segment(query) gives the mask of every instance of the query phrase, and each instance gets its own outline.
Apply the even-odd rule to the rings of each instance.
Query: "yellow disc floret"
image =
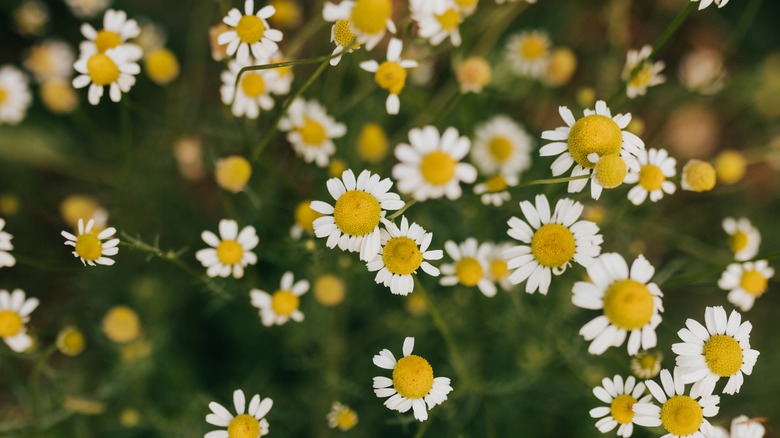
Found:
[[[140,335],[140,322],[137,314],[131,308],[124,306],[115,306],[108,311],[102,322],[102,327],[104,332],[109,339],[118,343],[126,343],[135,340]]]
[[[732,376],[741,369],[743,361],[742,349],[738,342],[733,337],[725,335],[713,335],[710,339],[706,341],[703,347],[703,355],[710,370],[715,374],[722,377]]]
[[[577,68],[577,60],[576,56],[572,50],[568,48],[557,48],[552,51],[544,78],[545,83],[549,86],[556,87],[564,85],[570,81]]]
[[[428,394],[433,386],[434,377],[432,368],[428,362],[422,357],[415,355],[410,355],[402,358],[397,362],[393,370],[392,377],[394,388],[400,395],[409,399],[416,399],[421,398]]]
[[[356,413],[351,409],[347,407],[342,407],[335,417],[335,423],[337,428],[342,431],[347,431],[351,429],[356,425],[358,421],[358,417]]]
[[[222,240],[216,248],[217,257],[222,264],[227,265],[233,265],[239,263],[243,256],[243,248],[236,240]]]
[[[639,329],[649,323],[652,316],[654,308],[653,297],[647,286],[634,280],[627,279],[617,281],[611,284],[605,292],[603,302],[604,313],[612,324],[622,329],[627,330]]]
[[[673,396],[662,405],[660,415],[663,427],[669,432],[677,436],[684,437],[688,436],[699,430],[703,419],[703,410],[696,400],[688,396]]]
[[[456,78],[461,87],[461,90],[465,92],[469,91],[478,92],[484,87],[490,83],[492,79],[492,69],[489,63],[482,57],[475,56],[466,59],[458,67],[456,73]]]
[[[733,150],[727,150],[720,153],[715,159],[715,167],[718,180],[726,184],[734,184],[740,181],[746,172],[747,162],[743,154]]]
[[[732,235],[730,239],[730,245],[733,252],[738,252],[746,248],[749,242],[749,237],[744,231],[738,231]]]
[[[611,404],[610,409],[611,416],[620,424],[630,424],[634,418],[633,406],[637,401],[635,398],[628,394],[621,394],[614,398]]]
[[[490,267],[489,267],[491,278],[498,280],[505,278],[509,273],[508,265],[506,260],[500,259],[495,259],[490,262]]]
[[[320,304],[330,307],[340,304],[343,300],[345,295],[345,282],[339,278],[333,275],[326,274],[319,277],[315,280],[313,287],[314,296]]]
[[[388,148],[388,140],[384,131],[380,125],[376,123],[366,123],[363,127],[358,138],[357,145],[357,150],[358,154],[362,160],[372,163],[377,163],[383,160],[387,154]]]
[[[541,35],[531,34],[525,38],[519,47],[520,54],[524,59],[535,60],[541,58],[546,54],[549,46],[549,41]]]
[[[300,298],[289,290],[277,290],[272,297],[272,308],[275,313],[280,316],[290,316],[294,311],[298,310],[300,302]]]
[[[79,256],[86,261],[94,261],[100,258],[102,254],[102,244],[96,235],[91,232],[79,235],[76,242],[75,251]]]
[[[562,225],[552,223],[541,226],[534,234],[532,238],[531,245],[532,253],[537,261],[542,265],[546,267],[555,268],[561,267],[572,259],[575,253],[576,246],[576,242],[572,233],[568,228]]]
[[[113,83],[119,78],[120,72],[114,61],[108,56],[102,53],[97,53],[90,57],[87,62],[87,71],[90,78],[95,85],[104,86]]]
[[[4,88],[0,87],[0,104],[1,104],[7,99],[8,93]]]
[[[487,191],[492,193],[493,192],[499,192],[507,188],[507,183],[505,179],[502,175],[497,175],[485,181],[485,186]]]
[[[242,191],[246,185],[251,176],[252,170],[251,165],[246,158],[239,156],[230,156],[220,160],[216,163],[215,176],[216,181],[219,186],[224,189],[236,193]]]
[[[228,438],[257,438],[260,436],[261,428],[257,419],[250,415],[246,414],[242,414],[233,418],[228,425],[227,431],[228,435]]]
[[[649,192],[661,189],[662,185],[666,178],[658,166],[651,164],[646,164],[640,169],[639,178],[639,185]]]
[[[618,124],[608,117],[601,115],[593,114],[579,119],[571,128],[568,139],[568,150],[576,162],[583,167],[587,168],[591,168],[595,165],[587,158],[589,154],[595,153],[600,157],[619,154],[622,146],[622,132]]]
[[[347,48],[350,51],[360,48],[360,44],[356,40],[355,34],[351,31],[350,22],[348,19],[341,19],[336,21],[333,27],[333,39],[337,45]]]
[[[264,94],[266,90],[266,85],[264,77],[257,73],[246,73],[242,76],[241,83],[241,89],[245,95],[251,98],[257,98]]]
[[[513,148],[513,143],[506,137],[499,136],[491,139],[488,145],[488,149],[493,157],[493,158],[502,163],[508,160],[512,156]]]
[[[173,81],[179,76],[180,70],[179,62],[174,54],[169,49],[161,48],[153,51],[146,57],[145,62],[146,71],[151,80],[160,85],[165,85]]]
[[[310,233],[313,232],[313,221],[322,216],[323,215],[313,210],[310,206],[312,200],[304,200],[298,204],[295,210],[294,215],[296,223],[302,228]]]
[[[740,287],[746,292],[754,296],[759,296],[766,291],[768,282],[767,278],[760,272],[756,270],[748,270],[743,273],[740,282]]]
[[[10,310],[2,310],[0,313],[0,337],[11,337],[17,335],[23,326],[23,321],[19,314]]]
[[[439,15],[435,15],[435,17],[441,26],[443,30],[447,31],[451,31],[457,28],[460,23],[461,19],[460,13],[454,9],[450,9]]]
[[[114,48],[122,44],[122,40],[118,34],[114,32],[105,30],[100,30],[95,38],[94,42],[99,53],[102,53],[109,49]]]
[[[70,82],[60,79],[50,79],[42,83],[39,90],[42,102],[52,112],[58,114],[66,114],[72,112],[78,104],[78,95]],[[1,104],[3,99],[0,99]]]
[[[684,189],[696,192],[703,192],[711,190],[716,185],[716,172],[712,165],[704,161],[693,159],[688,162],[684,167],[682,180]]]
[[[629,86],[636,88],[644,88],[648,87],[651,82],[653,78],[653,71],[651,65],[647,63],[644,63],[640,70],[631,78],[629,82]]]
[[[621,156],[617,154],[602,156],[595,165],[595,177],[599,184],[605,188],[609,189],[617,187],[622,184],[627,172],[627,167],[625,162]]]
[[[450,181],[455,175],[456,161],[447,153],[440,151],[436,151],[426,154],[422,159],[420,165],[420,171],[422,176],[425,181],[433,185],[443,185]]]
[[[404,236],[389,239],[383,248],[382,257],[385,266],[391,273],[401,275],[408,275],[414,273],[422,263],[423,257],[416,243],[411,239]]]
[[[314,147],[318,147],[328,138],[325,127],[319,122],[310,118],[304,118],[304,124],[298,130],[304,143],[308,146]]]
[[[336,202],[334,209],[334,216],[335,222],[338,227],[343,233],[354,236],[363,236],[373,232],[379,223],[381,215],[381,208],[377,199],[372,195],[366,192],[359,190],[351,190],[343,194]]]
[[[351,14],[351,22],[355,29],[363,34],[370,35],[375,35],[384,31],[387,25],[387,21],[391,18],[392,12],[392,4],[390,0],[357,0]]]
[[[404,87],[407,76],[407,72],[399,63],[391,61],[386,61],[379,65],[377,72],[375,74],[375,80],[378,85],[392,94],[400,94]]]
[[[240,40],[245,43],[252,44],[261,40],[264,34],[266,29],[262,19],[254,15],[244,15],[239,21],[236,27],[236,31]]]
[[[456,275],[460,283],[466,286],[475,286],[483,278],[484,273],[482,265],[474,257],[465,257],[458,261],[456,268]]]
[[[58,334],[56,341],[57,349],[62,353],[69,356],[76,356],[84,350],[85,346],[85,339],[83,333],[78,329],[72,326],[65,326]]]

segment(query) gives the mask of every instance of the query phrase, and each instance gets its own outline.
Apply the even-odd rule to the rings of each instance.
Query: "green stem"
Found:
[[[395,219],[405,212],[406,210],[416,203],[417,203],[417,200],[411,200],[406,203],[403,207],[394,213],[387,217],[387,219],[391,221]]]
[[[745,9],[729,39],[723,54],[724,59],[728,57],[737,49],[739,44],[755,20],[763,0],[750,0]]]
[[[422,438],[425,434],[432,421],[431,422],[431,418],[429,418],[429,419],[421,424],[417,430],[416,435],[415,433],[414,438]]]
[[[542,185],[555,184],[573,181],[586,179],[590,178],[591,174],[586,174],[584,175],[575,176],[567,177],[553,178],[534,180],[530,181],[519,184],[513,187],[514,189],[537,185]]]
[[[35,362],[35,365],[29,379],[29,385],[32,416],[32,427],[35,432],[39,429],[40,409],[40,378],[47,361],[57,349],[56,345],[52,345],[42,352]]]

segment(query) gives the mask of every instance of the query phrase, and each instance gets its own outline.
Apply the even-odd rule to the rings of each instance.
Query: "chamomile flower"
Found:
[[[633,410],[635,414],[633,422],[638,425],[648,427],[662,426],[668,433],[663,437],[674,438],[702,438],[712,436],[714,429],[705,417],[712,417],[718,414],[719,408],[720,397],[708,394],[692,395],[686,395],[685,386],[676,367],[673,376],[667,369],[661,370],[660,377],[662,386],[651,380],[645,382],[648,390],[661,405],[660,407],[651,402],[639,402],[633,405]]]
[[[660,373],[663,356],[661,352],[657,351],[652,352],[648,351],[642,351],[630,359],[630,367],[633,374],[639,378],[648,379],[654,378]]]
[[[603,239],[596,224],[589,221],[579,220],[584,208],[581,203],[567,199],[559,200],[551,214],[548,198],[544,195],[536,195],[535,206],[528,201],[522,201],[520,205],[527,223],[514,216],[508,222],[509,227],[508,235],[522,243],[507,250],[504,255],[508,260],[508,268],[515,271],[509,275],[509,282],[515,285],[527,280],[525,291],[532,294],[538,289],[541,294],[547,294],[551,280],[551,274],[561,275],[573,261],[583,266],[588,267],[600,253]]]
[[[438,45],[449,37],[453,46],[460,46],[462,41],[459,29],[459,26],[463,19],[462,13],[455,0],[411,0],[410,5],[411,17],[417,23],[419,36],[428,39],[432,45]]]
[[[643,395],[645,391],[645,386],[642,382],[637,383],[633,376],[629,376],[625,380],[619,375],[615,375],[613,379],[606,378],[602,379],[602,386],[598,386],[593,389],[594,395],[601,401],[610,406],[601,406],[590,410],[590,417],[599,419],[595,425],[601,433],[606,433],[618,427],[617,436],[630,437],[633,431],[635,413],[632,407],[637,403],[648,403],[652,398],[651,394]]]
[[[511,196],[507,188],[517,185],[519,181],[515,176],[505,176],[500,174],[487,179],[485,182],[474,185],[474,193],[480,196],[481,202],[485,205],[492,205],[499,207],[505,202],[510,200]]]
[[[488,175],[501,174],[507,176],[518,176],[530,167],[531,161],[530,157],[533,141],[531,137],[522,126],[505,115],[498,115],[475,127],[475,137],[471,154],[471,159],[480,171]]]
[[[232,114],[237,117],[246,117],[250,119],[256,119],[260,114],[260,110],[269,111],[274,107],[274,101],[270,94],[280,95],[289,90],[287,82],[281,79],[278,72],[274,69],[248,71],[241,74],[240,81],[236,87],[236,80],[242,67],[253,65],[251,61],[247,62],[241,62],[237,60],[231,60],[228,64],[228,69],[223,71],[221,75],[222,85],[220,89],[221,98],[224,104],[230,105]]]
[[[209,408],[211,412],[206,417],[206,422],[212,425],[226,428],[226,430],[215,430],[205,434],[203,438],[255,438],[267,435],[269,431],[269,424],[265,417],[273,406],[273,401],[269,398],[262,399],[257,393],[252,397],[247,408],[244,392],[238,388],[233,394],[233,399],[236,415],[231,414],[228,409],[216,402],[209,402]]]
[[[392,371],[392,378],[379,376],[373,378],[374,393],[380,398],[390,397],[383,404],[390,409],[403,413],[412,409],[414,418],[420,421],[425,421],[428,417],[428,410],[445,401],[452,390],[450,378],[444,377],[435,377],[431,365],[422,357],[412,354],[414,343],[414,337],[408,337],[404,339],[403,350],[403,357],[396,361],[395,357],[388,349],[384,349],[373,357],[373,363],[380,368]]]
[[[699,8],[697,9],[702,10],[714,3],[716,5],[720,8],[721,8],[727,4],[729,0],[691,0],[692,2],[696,2],[700,1]]]
[[[107,8],[111,4],[112,0],[65,0],[65,2],[69,7],[76,18],[91,18]]]
[[[460,136],[456,128],[450,126],[440,135],[437,129],[431,125],[420,128],[414,128],[409,131],[409,144],[400,143],[393,152],[400,162],[393,167],[393,176],[398,182],[399,191],[406,194],[411,194],[414,199],[420,201],[445,197],[451,200],[459,199],[462,195],[461,182],[472,183],[476,180],[477,174],[476,169],[471,164],[460,162],[469,153],[470,141],[466,136]]]
[[[287,139],[291,144],[297,155],[303,158],[305,162],[315,163],[320,167],[326,167],[329,163],[330,156],[334,154],[336,149],[332,139],[343,137],[347,131],[346,125],[336,122],[334,118],[326,113],[326,109],[315,100],[307,101],[302,98],[296,98],[291,104],[285,117],[280,120],[279,129],[288,132]]]
[[[629,172],[624,181],[625,183],[632,184],[636,183],[638,184],[628,191],[628,199],[635,205],[640,205],[649,197],[650,201],[656,202],[662,198],[665,193],[670,195],[675,193],[676,187],[673,182],[668,180],[676,175],[676,162],[675,158],[671,157],[665,149],[654,149],[652,148],[648,150],[644,149],[639,150],[637,157],[639,168],[638,172]]]
[[[75,60],[75,55],[72,48],[62,40],[56,39],[49,39],[37,44],[30,48],[24,59],[24,65],[35,77],[38,82],[43,82],[54,79],[69,79],[72,72],[73,64]]]
[[[740,314],[734,310],[728,318],[723,306],[705,308],[705,326],[692,319],[686,319],[686,327],[678,331],[678,335],[685,342],[673,344],[671,349],[677,354],[676,363],[683,383],[694,383],[690,394],[712,394],[716,384],[721,377],[728,377],[728,381],[722,392],[726,394],[733,394],[739,391],[744,379],[743,374],[750,375],[760,353],[750,348],[749,336],[753,325],[749,322],[743,322]]]
[[[591,158],[618,155],[628,163],[632,155],[636,157],[644,146],[643,140],[625,129],[631,120],[631,114],[618,114],[613,117],[605,102],[600,100],[595,104],[595,110],[585,110],[582,118],[575,120],[571,111],[567,107],[559,106],[559,112],[567,126],[542,132],[542,139],[554,141],[542,147],[539,152],[541,156],[559,155],[551,166],[553,176],[558,176],[564,173],[573,165],[572,177],[590,174],[596,164]],[[583,191],[588,179],[569,181],[568,192],[573,193]]]
[[[140,72],[140,66],[131,59],[124,46],[117,46],[102,53],[96,52],[91,49],[83,49],[80,57],[74,64],[75,70],[80,74],[73,79],[72,84],[74,88],[79,89],[89,85],[88,100],[91,105],[98,105],[104,93],[104,87],[109,85],[109,97],[114,102],[120,102],[122,93],[128,92],[136,82],[135,76]]]
[[[491,245],[487,243],[478,244],[476,238],[469,238],[457,245],[454,241],[446,241],[444,245],[445,250],[454,263],[450,264],[443,264],[440,269],[444,275],[440,281],[440,285],[451,286],[459,284],[469,287],[477,286],[480,291],[487,297],[494,297],[497,290],[489,276],[488,258],[491,251]]]
[[[115,235],[116,229],[112,227],[107,228],[97,233],[93,229],[95,223],[95,219],[90,219],[85,226],[83,219],[78,219],[78,237],[66,231],[62,231],[61,235],[66,238],[65,244],[74,247],[73,255],[81,260],[84,265],[95,266],[96,264],[110,266],[116,262],[110,256],[115,256],[118,252],[118,247],[120,240],[116,238],[104,241]]]
[[[374,77],[375,81],[379,87],[388,91],[389,93],[386,103],[386,110],[390,115],[398,114],[400,107],[400,100],[398,96],[405,86],[407,75],[407,69],[414,68],[418,65],[417,61],[401,59],[401,53],[403,49],[403,44],[401,40],[392,38],[388,45],[387,56],[387,60],[380,64],[374,60],[364,61],[359,65],[363,70],[374,73]]]
[[[510,36],[507,46],[507,58],[515,74],[535,78],[540,78],[544,75],[549,61],[551,42],[546,32],[534,30],[535,31],[526,31]]]
[[[15,265],[16,261],[14,256],[10,253],[14,248],[13,243],[12,245],[11,241],[14,237],[9,233],[4,230],[6,222],[3,218],[0,218],[0,268],[5,267],[11,267]]]
[[[364,169],[356,179],[352,169],[342,172],[342,178],[332,178],[327,181],[328,191],[335,201],[335,206],[321,201],[312,201],[311,208],[315,211],[324,215],[314,221],[314,234],[320,238],[327,237],[326,247],[333,248],[338,245],[341,250],[360,253],[360,260],[371,261],[380,250],[381,240],[379,226],[381,219],[387,211],[393,211],[402,208],[404,203],[397,194],[389,191],[393,182],[388,178],[380,180],[380,176]]]
[[[314,229],[313,222],[317,219],[323,216],[323,215],[315,211],[311,207],[311,200],[304,200],[297,204],[294,213],[295,224],[290,228],[290,236],[295,240],[299,240],[305,231],[307,234],[314,234]]]
[[[252,252],[259,242],[254,226],[246,226],[239,232],[237,221],[224,219],[219,222],[219,237],[210,231],[203,231],[201,237],[211,248],[202,249],[197,251],[195,256],[207,270],[207,276],[212,277],[228,277],[232,274],[234,278],[243,278],[244,268],[248,265],[255,265],[258,257]]]
[[[717,181],[717,176],[715,168],[708,162],[696,159],[691,159],[684,165],[682,170],[681,187],[684,190],[696,192],[705,192],[713,189]]]
[[[345,20],[351,34],[357,39],[357,43],[365,45],[367,50],[372,50],[382,39],[387,31],[394,34],[396,31],[396,27],[392,20],[392,14],[393,4],[392,0],[344,0],[337,5],[330,2],[324,4],[323,15],[326,21],[337,23],[341,20]],[[345,33],[340,44],[348,43],[353,39],[345,40],[350,36]]]
[[[645,45],[639,50],[629,50],[627,54],[627,60],[622,75],[622,80],[628,80],[626,92],[629,98],[634,98],[638,96],[645,95],[648,88],[665,82],[666,77],[660,74],[666,65],[661,61],[653,62],[648,60],[653,48],[649,45]],[[640,63],[641,67],[633,76],[629,76]]]
[[[468,16],[472,15],[475,11],[477,7],[479,0],[454,0],[455,5],[458,10],[464,16]]]
[[[508,261],[505,255],[506,251],[514,245],[508,242],[503,243],[495,244],[491,244],[491,249],[487,257],[487,275],[490,280],[500,285],[505,290],[510,290],[512,286],[508,279],[509,277],[510,271],[508,267]]]
[[[329,428],[337,428],[341,431],[347,431],[353,428],[358,422],[358,416],[356,412],[348,406],[342,404],[336,401],[332,405],[331,409],[326,416]]]
[[[714,427],[715,433],[711,438],[762,438],[766,432],[765,427],[761,423],[762,419],[751,419],[745,415],[740,415],[732,420],[729,431],[722,427]]]
[[[123,47],[128,60],[133,62],[141,59],[143,55],[143,51],[140,46],[127,41],[140,35],[140,28],[135,19],[128,19],[127,14],[123,11],[110,9],[105,12],[103,20],[103,29],[98,31],[91,25],[87,23],[82,24],[81,29],[81,33],[87,40],[80,43],[80,49],[82,56],[85,52],[90,54],[97,53],[101,54],[106,53],[109,49],[113,49],[119,47]]]
[[[251,289],[250,294],[251,302],[253,306],[258,308],[263,326],[282,325],[291,319],[297,322],[303,321],[304,315],[300,310],[300,297],[309,291],[310,283],[306,280],[300,280],[295,283],[293,273],[288,271],[283,274],[281,281],[280,288],[271,294],[258,289]]]
[[[10,293],[6,290],[0,290],[0,336],[9,347],[16,352],[24,352],[32,346],[33,341],[27,333],[27,329],[25,325],[29,321],[31,313],[36,309],[39,304],[39,299],[32,297],[27,299],[24,291],[20,289],[16,289]]]
[[[278,44],[283,38],[282,32],[271,28],[267,20],[277,12],[274,7],[270,5],[264,7],[255,13],[254,0],[246,0],[244,4],[244,14],[242,15],[238,8],[232,8],[222,21],[232,29],[218,35],[217,43],[221,45],[227,45],[226,51],[229,56],[236,55],[236,61],[247,64],[251,60],[250,53],[253,58],[268,59],[278,50]]]
[[[622,155],[610,155],[600,156],[596,153],[592,153],[588,156],[588,160],[594,164],[593,171],[590,178],[591,184],[591,197],[596,200],[599,199],[604,188],[609,189],[615,188],[623,184],[629,172],[639,172],[639,166],[637,160],[632,156],[624,152]]]
[[[380,231],[382,248],[379,252],[366,266],[370,272],[378,271],[375,277],[375,282],[389,288],[393,294],[407,295],[413,291],[414,281],[412,274],[416,274],[418,267],[429,275],[436,277],[440,274],[439,269],[430,264],[428,260],[440,260],[443,255],[441,250],[429,250],[433,235],[415,223],[410,224],[406,218],[402,216],[400,228],[388,220],[383,221],[385,228]]]
[[[331,29],[331,41],[337,45],[332,53],[332,57],[329,62],[333,66],[338,65],[344,53],[351,53],[360,48],[360,44],[357,40],[357,36],[353,33],[349,18],[345,18],[345,14],[342,11],[343,7],[340,5],[337,6],[330,2],[326,2],[323,9],[323,18],[329,22],[333,22]]]
[[[747,218],[738,218],[726,217],[722,223],[722,227],[730,237],[730,246],[735,255],[736,261],[743,261],[752,259],[758,252],[761,241],[761,235],[757,228],[755,228]]]
[[[605,253],[598,257],[587,269],[591,282],[576,282],[573,288],[572,302],[577,307],[594,310],[603,310],[603,314],[587,323],[580,331],[585,340],[592,342],[588,350],[591,354],[601,354],[612,346],[619,347],[628,338],[627,346],[628,354],[632,356],[638,353],[639,349],[648,349],[656,346],[657,340],[655,330],[662,320],[660,314],[663,310],[662,293],[656,284],[649,281],[655,273],[654,267],[641,255],[637,257],[629,268],[623,257],[615,253]]]
[[[729,265],[722,275],[718,282],[718,287],[729,292],[727,297],[728,301],[743,311],[748,311],[753,307],[755,300],[766,292],[768,284],[768,280],[773,277],[775,272],[773,268],[769,267],[767,260],[759,260],[754,262],[734,263]]]
[[[19,69],[11,65],[4,65],[0,67],[0,125],[5,124],[16,125],[24,119],[32,98],[29,89],[27,76]]]

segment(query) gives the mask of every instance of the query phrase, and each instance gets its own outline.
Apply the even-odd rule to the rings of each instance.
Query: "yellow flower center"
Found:
[[[89,77],[95,85],[104,86],[113,83],[119,78],[120,72],[114,61],[108,56],[102,53],[98,53],[91,56],[87,62],[87,69]]]
[[[348,168],[347,164],[343,160],[337,159],[332,159],[329,164],[328,171],[330,177],[338,177],[343,174],[344,171]]]
[[[222,240],[217,247],[217,256],[220,262],[225,265],[233,265],[239,263],[243,256],[243,248],[236,240]]]
[[[261,428],[257,419],[250,415],[246,414],[242,414],[233,418],[230,422],[227,429],[228,438],[257,438],[260,436]]]
[[[640,169],[639,178],[639,185],[649,192],[652,191],[661,189],[662,185],[666,178],[659,167],[651,164],[646,164]]]
[[[714,168],[707,162],[699,160],[691,160],[683,167],[683,178],[687,183],[690,191],[701,192],[712,190],[716,183],[716,173]]]
[[[633,280],[626,279],[617,281],[611,284],[607,289],[604,295],[603,303],[604,313],[612,324],[622,329],[627,330],[639,329],[649,323],[653,314],[654,306],[652,295],[646,285]]]
[[[619,155],[622,145],[622,133],[620,127],[611,118],[601,115],[593,114],[579,119],[571,128],[568,139],[568,151],[577,163],[586,168],[591,168],[595,165],[589,161],[587,157],[590,153],[595,153],[600,157],[608,155]]]
[[[2,310],[0,313],[0,337],[12,337],[19,333],[23,325],[22,318],[16,312],[9,310]]]
[[[490,273],[492,278],[498,280],[505,278],[509,273],[508,266],[506,260],[500,259],[495,259],[491,261],[489,269],[490,269]]]
[[[156,83],[160,85],[164,85],[169,83],[178,77],[180,72],[180,67],[177,59],[173,53],[167,49],[162,48],[154,51],[147,56],[145,60],[146,71],[149,77]]]
[[[357,414],[351,409],[344,407],[337,415],[335,419],[335,423],[339,430],[343,431],[347,431],[353,428],[357,424],[358,420]]]
[[[667,431],[675,435],[683,437],[690,435],[699,430],[703,419],[703,412],[701,406],[692,398],[688,396],[673,396],[661,407],[661,418],[662,424]]]
[[[215,178],[218,185],[224,189],[236,193],[244,189],[251,176],[252,170],[251,165],[246,158],[239,156],[232,156],[219,160],[216,165]]]
[[[653,370],[656,366],[657,360],[656,356],[652,354],[644,354],[639,360],[639,362],[642,368],[649,370]]]
[[[392,11],[392,5],[391,0],[357,0],[351,14],[351,21],[355,28],[360,32],[367,35],[379,34],[385,30],[388,21],[391,17]]]
[[[340,278],[333,275],[325,275],[318,277],[313,286],[314,297],[323,305],[329,307],[337,305],[343,301],[345,294],[345,284]]]
[[[636,88],[643,88],[648,87],[653,77],[653,73],[652,69],[650,65],[645,62],[642,67],[632,78],[629,82],[629,86]]]
[[[535,35],[531,35],[526,37],[520,45],[519,49],[521,57],[530,60],[535,60],[541,58],[546,54],[549,44],[547,40],[541,36]]]
[[[349,50],[354,50],[360,48],[360,44],[355,40],[356,36],[352,31],[350,27],[350,21],[347,19],[340,19],[334,24],[333,31],[333,37],[336,44],[345,48],[349,48]]]
[[[543,266],[553,268],[561,267],[572,259],[575,253],[576,245],[573,233],[566,227],[559,224],[552,223],[543,225],[535,232],[532,238],[531,245],[532,253],[537,261]]]
[[[766,291],[768,281],[759,271],[755,270],[744,271],[740,281],[740,286],[745,292],[758,297]]]
[[[741,231],[737,231],[736,233],[731,236],[731,240],[730,245],[733,252],[738,252],[746,248],[749,242],[749,237],[745,232]]]
[[[633,405],[638,401],[630,395],[626,394],[622,394],[614,398],[611,404],[610,411],[612,417],[620,424],[630,424],[634,418]]]
[[[407,76],[407,72],[399,63],[390,61],[384,61],[379,67],[375,75],[375,80],[378,85],[392,94],[400,94],[404,87]]]
[[[601,157],[595,166],[595,177],[599,184],[605,188],[609,189],[617,187],[622,184],[627,172],[627,167],[625,162],[621,156],[616,154],[611,154]]]
[[[498,192],[506,189],[507,185],[506,181],[503,176],[497,175],[485,181],[486,190],[489,192]]]
[[[386,242],[382,254],[382,258],[386,267],[391,273],[401,275],[408,275],[414,273],[423,261],[423,257],[416,243],[411,239],[404,236],[392,238]]]
[[[252,44],[261,40],[266,29],[262,19],[254,15],[244,15],[239,21],[236,27],[236,31],[240,40],[244,43]]]
[[[109,339],[118,343],[126,343],[134,340],[139,336],[141,328],[138,316],[133,310],[125,306],[117,306],[110,309],[105,316],[102,322],[102,327],[104,332]]]
[[[341,231],[349,235],[356,236],[363,236],[373,232],[379,223],[381,215],[381,208],[379,203],[374,196],[366,192],[359,190],[351,190],[343,194],[336,202],[334,209],[334,215],[335,223]]]
[[[289,290],[278,290],[273,294],[271,303],[273,311],[278,315],[283,316],[290,316],[294,311],[298,310],[300,302],[300,298]]]
[[[424,358],[416,355],[410,355],[402,358],[397,362],[393,370],[392,375],[393,384],[395,389],[400,395],[409,399],[416,399],[421,398],[428,394],[432,387],[434,378],[432,367]]]
[[[299,128],[299,132],[305,144],[311,147],[319,147],[327,138],[327,134],[324,126],[319,122],[313,119],[305,118],[303,126]]]
[[[95,38],[94,42],[99,53],[102,53],[109,49],[114,48],[122,44],[122,40],[118,34],[114,32],[105,30],[100,30]]]
[[[374,163],[378,163],[386,156],[388,148],[388,140],[384,131],[381,126],[375,123],[367,123],[363,128],[358,138],[357,147],[360,158],[368,162]]]
[[[0,87],[0,104],[2,104],[7,98],[8,94],[7,92],[4,88]]]
[[[500,162],[504,162],[509,159],[512,155],[513,149],[513,144],[510,140],[505,137],[495,137],[488,143],[488,149],[493,157]]]
[[[263,76],[257,73],[246,73],[242,76],[241,83],[241,88],[245,95],[251,98],[257,98],[264,94],[266,87],[265,78],[264,80]]]
[[[743,361],[742,349],[738,342],[731,336],[723,335],[713,335],[710,339],[706,341],[703,347],[703,352],[707,365],[712,372],[722,377],[732,376],[741,369]]]
[[[477,4],[478,0],[455,0],[455,3],[462,8],[469,8]]]
[[[313,232],[313,221],[322,216],[323,215],[313,210],[310,206],[312,200],[304,200],[298,204],[295,210],[294,215],[296,223],[300,226],[305,230],[309,232]]]
[[[56,344],[58,348],[62,353],[70,356],[74,356],[80,353],[85,348],[85,340],[82,332],[74,327],[65,327],[59,334],[57,338]]]
[[[457,28],[461,20],[461,17],[458,11],[454,9],[450,9],[439,15],[435,15],[435,17],[441,26],[443,30],[447,31],[451,31]]]
[[[747,165],[745,157],[739,152],[731,150],[727,150],[722,152],[716,157],[715,164],[716,173],[719,180],[726,184],[733,184],[741,180],[745,173]]]
[[[91,232],[79,235],[76,242],[75,251],[80,257],[87,261],[94,261],[100,258],[102,254],[102,244],[96,235]]]
[[[421,161],[420,170],[423,178],[429,183],[433,185],[444,185],[454,177],[455,173],[456,161],[448,154],[442,151],[435,151],[424,156]]]
[[[466,286],[475,286],[480,281],[484,274],[482,266],[474,257],[465,257],[458,261],[456,268],[456,275],[460,283]]]

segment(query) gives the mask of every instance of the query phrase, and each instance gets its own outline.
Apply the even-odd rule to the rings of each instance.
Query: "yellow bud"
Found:
[[[150,79],[159,85],[166,85],[179,77],[180,69],[179,62],[174,54],[169,49],[161,48],[150,52],[145,59],[145,66],[146,72]]]
[[[745,175],[747,164],[745,157],[739,152],[732,150],[725,150],[719,154],[715,159],[715,167],[718,180],[725,184],[734,184],[740,181],[743,177]]]
[[[42,101],[49,111],[56,114],[68,114],[74,111],[79,103],[78,94],[69,81],[58,79],[50,79],[41,84],[39,92]]]
[[[684,165],[681,185],[684,190],[699,192],[704,192],[713,189],[716,183],[716,172],[712,165],[707,162],[700,160],[693,159]]]
[[[345,284],[340,278],[333,275],[322,275],[315,280],[313,288],[314,294],[317,301],[324,306],[329,307],[333,307],[341,303],[345,296]]]
[[[216,172],[215,176],[217,184],[222,188],[233,193],[237,193],[244,190],[251,176],[252,170],[251,165],[248,160],[240,156],[230,156],[220,160],[216,164]]]
[[[138,316],[133,310],[126,306],[115,306],[110,309],[103,318],[102,325],[103,330],[106,335],[111,341],[124,344],[137,339],[140,334],[141,328]]]
[[[340,177],[347,168],[347,164],[342,160],[338,159],[334,159],[330,161],[329,170],[329,175],[332,177]]]
[[[387,154],[388,148],[388,140],[384,131],[380,125],[376,123],[366,123],[363,127],[359,135],[357,143],[357,150],[358,154],[361,159],[370,163],[378,163],[382,161]]]
[[[567,84],[571,79],[577,68],[577,58],[573,51],[568,48],[557,48],[552,51],[544,80],[547,85],[553,87],[558,87]]]
[[[577,101],[580,106],[586,108],[592,107],[595,101],[596,97],[596,93],[594,89],[589,87],[583,87],[578,90],[576,96]]]
[[[477,93],[481,92],[483,88],[491,82],[492,76],[492,68],[484,58],[475,56],[467,59],[460,64],[457,69],[456,76],[462,93],[472,92]]]
[[[58,334],[56,341],[57,349],[63,354],[70,356],[75,356],[81,353],[85,347],[85,340],[82,332],[78,328],[71,326],[65,326]]]

